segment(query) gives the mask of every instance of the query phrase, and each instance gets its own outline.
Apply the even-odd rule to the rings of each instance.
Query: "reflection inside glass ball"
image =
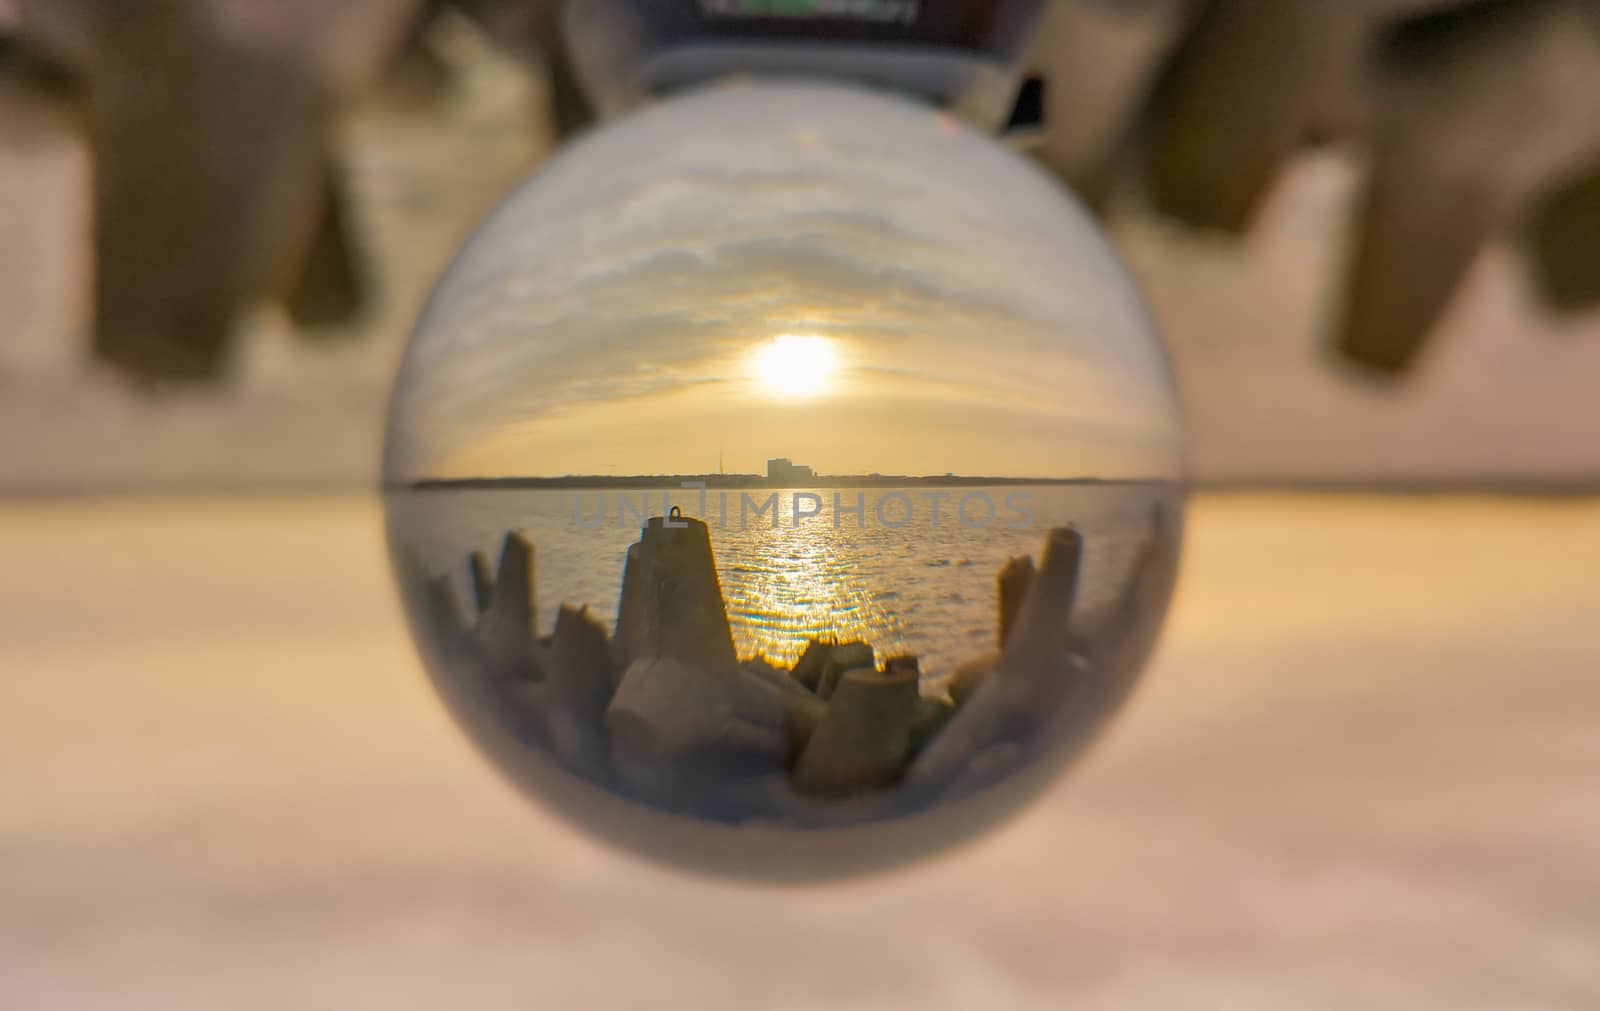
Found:
[[[979,832],[1035,796],[1129,692],[1162,619],[1176,568],[1184,496],[1176,399],[1159,344],[1130,283],[1081,209],[1024,160],[939,114],[893,98],[826,85],[728,87],[673,99],[579,140],[508,200],[462,250],[421,317],[395,387],[386,448],[386,510],[396,573],[431,679],[470,735],[531,794],[599,837],[660,860],[725,874],[769,878],[835,877],[904,863]]]

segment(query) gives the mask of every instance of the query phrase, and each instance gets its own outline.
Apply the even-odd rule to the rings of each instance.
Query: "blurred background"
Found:
[[[1167,335],[1189,406],[1196,476],[1203,482],[1591,487],[1600,471],[1592,390],[1600,371],[1600,38],[1587,0],[1301,0],[1263,6],[1243,0],[1050,0],[1023,45],[1002,132],[1099,209]],[[386,390],[420,299],[469,229],[593,111],[573,73],[553,0],[162,1],[133,7],[104,0],[7,0],[0,16],[0,221],[6,238],[0,274],[0,423],[17,437],[0,445],[0,489],[23,493],[113,488],[371,484]]]
[[[1600,4],[1584,0],[1040,0],[987,126],[1071,187],[1100,214],[1164,332],[1186,400],[1197,496],[1178,603],[1147,687],[1098,751],[1031,815],[965,854],[883,880],[807,894],[740,890],[681,878],[615,857],[524,804],[470,754],[424,686],[388,586],[374,488],[387,390],[420,300],[470,229],[566,138],[641,98],[600,88],[555,0],[0,0],[0,764],[0,1004],[21,1007],[415,1006],[964,1008],[999,1007],[1600,1007],[1600,825],[1599,650],[1588,632],[1600,592],[1600,214]],[[993,4],[922,2],[981,19]]]

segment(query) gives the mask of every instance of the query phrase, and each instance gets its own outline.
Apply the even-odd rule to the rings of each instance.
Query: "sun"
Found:
[[[813,396],[825,390],[836,369],[834,342],[826,338],[817,336],[782,335],[758,347],[753,356],[755,376],[771,391],[785,397]]]

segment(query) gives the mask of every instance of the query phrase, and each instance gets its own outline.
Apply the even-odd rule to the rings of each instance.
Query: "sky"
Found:
[[[692,473],[762,471],[768,457],[787,456],[825,473],[959,474],[1017,477],[1169,477],[1179,466],[1179,417],[1167,368],[1137,295],[1083,213],[1033,167],[940,114],[893,99],[825,87],[743,85],[658,105],[580,141],[552,160],[477,232],[439,286],[418,324],[392,401],[386,464],[389,478]]]

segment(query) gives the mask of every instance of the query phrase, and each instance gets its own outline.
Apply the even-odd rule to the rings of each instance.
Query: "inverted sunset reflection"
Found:
[[[1127,276],[1072,197],[1000,144],[889,96],[832,87],[771,84],[679,97],[596,131],[559,154],[476,234],[427,304],[396,382],[386,456],[387,513],[396,571],[431,677],[465,728],[534,796],[605,838],[650,856],[719,873],[803,880],[896,865],[969,836],[1027,801],[1084,745],[1132,687],[1159,626],[1176,568],[1184,494],[1177,400],[1159,341]]]

